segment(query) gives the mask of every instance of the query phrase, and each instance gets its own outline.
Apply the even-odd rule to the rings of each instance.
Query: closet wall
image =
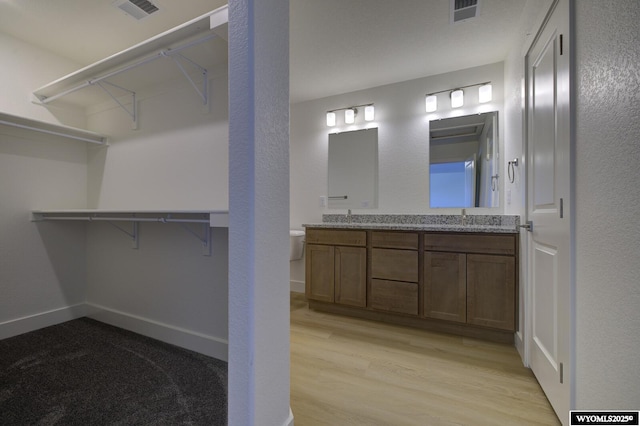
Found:
[[[0,125],[0,295],[0,339],[71,318],[79,313],[86,294],[85,230],[82,224],[55,223],[44,226],[30,222],[30,211],[44,206],[52,208],[81,208],[87,205],[87,148],[85,143],[35,133]],[[46,82],[74,69],[77,65],[42,51],[15,39],[0,34],[0,62],[12,65],[2,67],[0,83],[0,112],[54,122],[54,114],[30,103],[30,88]],[[83,125],[84,117],[68,112],[53,112],[64,116],[78,126]]]
[[[206,112],[201,100],[186,79],[181,78],[158,86],[141,89],[137,92],[139,117],[137,130],[132,130],[131,118],[112,101],[108,100],[89,109],[87,117],[88,128],[96,132],[109,135],[109,149],[91,148],[89,155],[89,207],[101,209],[228,209],[228,89],[226,69],[213,69],[209,74],[210,112]],[[174,65],[158,60],[158,66]]]
[[[60,138],[45,138],[11,130],[0,125],[0,295],[0,338],[6,337],[71,318],[85,298],[85,239],[84,224],[55,223],[43,225],[30,222],[30,211],[42,205],[57,207],[82,207],[86,201],[86,150],[84,143],[67,141]]]
[[[79,69],[81,65],[55,55],[17,39],[6,35],[0,32],[0,60],[3,65],[0,71],[0,111],[6,113],[54,123],[62,122],[69,126],[84,128],[85,124],[85,117],[79,110],[71,108],[56,108],[46,109],[31,102],[31,94],[33,90],[58,78]]]
[[[0,301],[0,333],[15,334],[55,322],[86,313],[107,322],[224,359],[227,348],[227,228],[212,228],[212,256],[203,256],[201,241],[177,224],[141,223],[139,249],[132,249],[130,238],[108,223],[29,222],[29,212],[33,209],[92,208],[122,210],[226,210],[228,206],[228,103],[226,70],[212,70],[210,77],[211,109],[206,113],[197,95],[186,80],[171,81],[160,86],[143,88],[138,91],[139,129],[132,130],[130,117],[110,100],[81,112],[56,106],[26,105],[32,90],[74,70],[76,66],[27,46],[34,53],[15,55],[10,54],[26,46],[21,42],[3,37],[0,58],[11,57],[15,65],[0,85],[10,85],[12,77],[23,79],[17,92],[11,89],[12,102],[0,105],[3,112],[56,122],[58,117],[76,114],[72,122],[58,121],[63,124],[84,127],[109,137],[109,147],[103,147],[2,128],[0,147],[0,223],[2,262],[0,289],[5,296]],[[36,78],[22,68],[54,70]],[[60,308],[69,314],[53,318],[43,313]],[[201,224],[188,225],[193,232],[204,236],[205,229]],[[15,321],[22,317],[32,318],[28,321]]]
[[[88,127],[95,131],[109,135],[110,145],[108,149],[90,147],[88,159],[88,207],[102,209],[151,209],[228,210],[228,93],[227,74],[225,70],[211,70],[210,77],[211,112],[205,112],[199,97],[187,81],[182,79],[138,91],[139,130],[132,130],[130,117],[121,109],[109,102],[93,107],[87,117]],[[203,256],[201,242],[178,224],[140,223],[140,248],[134,251],[127,236],[105,223],[90,225],[87,242],[87,302],[91,308],[98,308],[98,314],[90,313],[98,319],[160,339],[183,345],[222,359],[226,359],[228,328],[227,251],[228,233],[226,228],[212,228],[212,256]],[[203,226],[187,225],[194,232],[203,236]]]

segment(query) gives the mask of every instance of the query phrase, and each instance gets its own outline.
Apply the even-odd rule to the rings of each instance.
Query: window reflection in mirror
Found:
[[[499,207],[499,169],[498,116],[497,112],[480,114],[436,120],[430,122],[429,150],[430,154],[430,207],[435,208]]]

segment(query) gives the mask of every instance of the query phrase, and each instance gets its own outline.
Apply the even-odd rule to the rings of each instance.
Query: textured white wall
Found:
[[[289,0],[238,0],[230,2],[229,33],[230,153],[229,304],[229,425],[293,425],[289,407],[289,290],[288,286],[289,168],[288,128],[289,124]]]
[[[640,407],[640,388],[638,378],[640,367],[640,308],[640,222],[637,214],[640,209],[640,175],[637,168],[640,163],[640,99],[638,92],[640,85],[640,3],[635,0],[610,0],[606,1],[575,1],[576,55],[576,132],[575,136],[576,264],[576,409],[629,409]]]

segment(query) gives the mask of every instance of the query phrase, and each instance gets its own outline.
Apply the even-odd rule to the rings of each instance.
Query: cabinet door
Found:
[[[329,302],[334,302],[334,246],[307,244],[305,248],[306,250],[305,276],[306,286],[305,290],[307,299]]]
[[[335,254],[335,271],[334,275],[335,283],[335,302],[346,305],[362,307],[366,306],[366,261],[367,259],[365,247],[350,247],[334,246]]]
[[[468,254],[467,259],[467,323],[472,324],[508,330],[515,330],[515,257],[509,256]]]
[[[424,316],[432,318],[465,323],[467,319],[467,290],[466,286],[467,272],[466,255],[462,253],[432,252],[427,251],[424,255]]]

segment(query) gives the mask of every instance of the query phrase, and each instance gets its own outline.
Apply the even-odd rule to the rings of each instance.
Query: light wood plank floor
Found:
[[[296,426],[397,425],[560,425],[558,419],[530,370],[524,367],[513,345],[506,345],[329,314],[309,310],[302,293],[291,293],[291,405]]]

